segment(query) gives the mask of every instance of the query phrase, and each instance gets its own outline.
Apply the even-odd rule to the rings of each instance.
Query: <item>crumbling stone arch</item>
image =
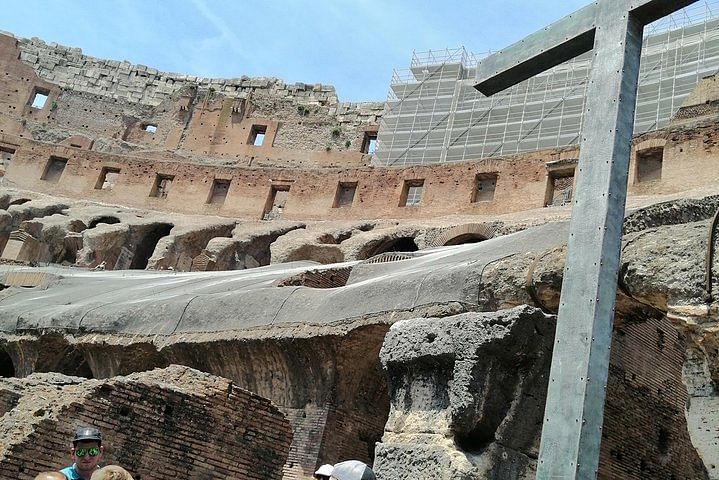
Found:
[[[174,225],[165,223],[160,223],[151,227],[139,241],[135,249],[130,269],[146,269],[148,262],[161,238],[168,236]]]
[[[15,377],[16,375],[15,366],[11,356],[4,349],[0,349],[0,377]]]
[[[8,344],[8,352],[13,360],[16,376],[23,377],[35,373],[56,373],[87,378],[94,378],[84,354],[74,343],[70,343],[66,337],[57,333],[47,333],[33,341],[29,339],[14,343]],[[33,329],[38,326],[27,324],[28,328]]]
[[[456,226],[444,232],[440,235],[432,242],[432,246],[436,247],[441,246],[458,245],[468,243],[474,243],[486,240],[495,236],[496,232],[495,228],[490,225],[473,223]]]
[[[94,218],[89,222],[88,227],[90,229],[95,228],[98,224],[102,223],[109,224],[115,224],[120,223],[120,219],[113,216],[109,216],[105,215],[107,216],[102,216]]]
[[[72,345],[67,345],[62,352],[55,367],[50,369],[42,370],[46,372],[55,372],[67,375],[87,378],[92,379],[94,376],[90,367],[85,357],[82,352]]]
[[[360,259],[366,259],[383,253],[392,252],[413,252],[419,250],[419,248],[415,241],[415,238],[411,236],[404,236],[400,237],[392,237],[383,239],[369,248],[362,254],[357,256]]]
[[[329,244],[306,243],[300,246],[293,251],[283,260],[284,262],[308,260],[323,264],[339,263],[345,260],[344,254],[338,246]]]

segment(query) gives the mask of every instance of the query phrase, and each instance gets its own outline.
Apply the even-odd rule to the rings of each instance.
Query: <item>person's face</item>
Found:
[[[72,454],[73,462],[77,465],[77,469],[82,472],[91,472],[96,468],[102,456],[103,448],[95,441],[79,441],[72,450]]]

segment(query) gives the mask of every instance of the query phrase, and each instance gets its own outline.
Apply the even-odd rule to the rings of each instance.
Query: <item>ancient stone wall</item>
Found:
[[[104,462],[123,465],[137,479],[211,478],[216,479],[280,479],[292,435],[287,420],[270,401],[235,386],[228,380],[178,366],[117,378],[105,382],[53,375],[36,375],[24,380],[5,380],[0,383],[0,390],[17,395],[14,407],[5,413],[0,421],[4,441],[0,450],[0,475],[4,478],[31,479],[40,471],[55,470],[68,463],[70,442],[76,426],[93,425],[101,429],[104,437]]]
[[[166,160],[155,160],[123,155],[115,155],[30,141],[0,134],[0,148],[12,149],[4,177],[4,185],[35,191],[137,207],[185,213],[211,214],[231,217],[261,219],[271,213],[270,217],[294,220],[323,219],[427,218],[452,213],[490,215],[540,208],[545,204],[553,178],[552,166],[555,159],[576,155],[576,151],[542,151],[505,158],[454,164],[410,167],[401,169],[373,168],[297,169],[290,174],[284,169],[189,164],[167,153]],[[629,182],[629,196],[652,195],[709,187],[719,181],[719,169],[714,167],[719,129],[714,125],[706,125],[689,132],[681,131],[664,133],[663,138],[637,143],[638,152],[655,151],[661,157],[652,164],[661,168],[658,177],[643,182],[637,179],[638,163],[645,159],[635,152]],[[488,174],[496,178],[492,196],[478,200],[476,190]],[[52,157],[67,161],[60,176],[48,178],[48,170]],[[229,183],[227,194],[217,201],[211,197],[217,181]],[[107,170],[120,172],[111,188],[104,188],[101,178]],[[157,191],[158,178],[171,178],[171,188],[159,196]],[[286,199],[279,208],[273,208],[274,196],[286,191]],[[663,143],[664,147],[645,147],[656,142]],[[408,200],[410,188],[417,194]]]
[[[134,65],[127,61],[106,60],[84,55],[81,49],[64,46],[53,43],[48,44],[37,38],[18,40],[22,61],[33,67],[40,77],[64,87],[103,95],[107,94],[154,106],[158,105],[186,86],[195,85],[213,89],[218,92],[233,95],[265,89],[273,91],[278,99],[287,98],[301,100],[309,104],[336,105],[340,103],[332,85],[296,83],[290,86],[278,79],[265,77],[253,78],[245,76],[229,79],[199,77],[174,73],[161,72],[154,68],[142,65]]]
[[[687,344],[667,318],[649,319],[644,321],[623,323],[616,328],[613,337],[600,459],[599,479],[621,479],[666,478],[706,478],[706,470],[692,442],[684,413],[687,402],[687,390],[682,381],[682,372]]]
[[[348,103],[340,102],[333,86],[328,85],[297,83],[290,85],[276,78],[252,78],[245,76],[231,79],[209,78],[163,72],[148,66],[134,65],[127,61],[105,60],[84,55],[81,49],[68,47],[52,43],[48,44],[37,38],[29,39],[18,39],[21,61],[32,67],[39,77],[72,92],[82,92],[117,99],[124,99],[130,102],[155,107],[170,99],[181,90],[193,87],[228,97],[245,99],[259,95],[265,97],[270,104],[280,102],[291,105],[295,113],[302,117],[316,111],[319,106],[328,107],[327,113],[338,126],[357,124],[376,124],[384,108],[383,102]]]
[[[318,459],[322,451],[326,448],[323,443],[323,434],[325,430],[327,421],[328,405],[316,406],[318,407],[309,406],[302,409],[285,409],[284,412],[293,427],[293,440],[283,472],[283,480],[303,480],[321,464]]]
[[[41,192],[151,209],[257,219],[322,219],[429,218],[448,214],[493,215],[571,203],[571,177],[576,166],[577,149],[551,150],[469,163],[391,169],[369,168],[370,157],[362,152],[365,136],[376,128],[376,110],[370,105],[349,106],[320,99],[303,105],[288,89],[273,90],[268,84],[222,89],[195,82],[179,88],[177,82],[154,93],[118,95],[116,89],[125,84],[149,89],[146,78],[171,78],[155,71],[85,57],[71,49],[50,47],[37,40],[24,41],[0,35],[0,62],[7,72],[0,90],[0,136],[5,185]],[[715,169],[717,126],[708,120],[701,124],[680,124],[637,138],[629,178],[629,196],[671,194],[711,186],[719,180],[719,169]],[[45,75],[62,70],[66,84],[49,82],[37,76],[30,64],[16,60],[19,54]],[[64,174],[47,178],[52,155],[67,161]],[[29,104],[37,92],[47,93],[45,106],[36,109]],[[105,189],[104,174],[118,177]],[[265,136],[261,144],[252,143],[257,134]],[[173,187],[157,192],[160,183]],[[224,193],[215,197],[214,188],[222,189]],[[556,181],[563,180],[570,188],[561,187]],[[77,80],[79,88],[67,88]],[[45,143],[30,142],[28,136]],[[98,72],[116,68],[107,74]]]
[[[504,480],[533,478],[541,431],[552,341],[553,322],[526,306],[510,310],[484,314],[468,314],[440,319],[409,320],[395,325],[389,333],[381,354],[389,376],[392,406],[383,441],[378,447],[378,477],[382,480],[476,478]],[[660,478],[707,478],[705,466],[692,443],[684,413],[688,393],[680,378],[687,345],[667,318],[645,318],[619,324],[614,333],[598,476],[601,480]],[[505,355],[513,361],[505,363]]]
[[[686,416],[693,442],[705,463],[711,480],[719,480],[719,425],[716,421],[719,411],[719,390],[716,383],[712,378],[717,376],[717,347],[719,343],[715,334],[709,333],[700,344],[699,348],[693,348],[688,352],[687,359],[684,366],[683,377],[689,395],[686,406]],[[702,347],[706,346],[709,351],[702,352]]]
[[[298,84],[289,86],[276,79],[255,79],[217,80],[165,74],[147,67],[131,66],[126,62],[106,61],[84,56],[76,50],[59,46],[51,47],[38,40],[19,40],[0,33],[0,65],[5,73],[0,89],[0,133],[9,133],[48,142],[107,152],[164,157],[167,151],[184,152],[186,156],[181,161],[278,167],[360,165],[369,164],[365,140],[375,131],[384,107],[383,103],[339,103],[332,87]]]
[[[261,219],[272,210],[273,196],[279,191],[288,191],[286,202],[271,218],[298,219],[419,218],[441,215],[447,212],[475,214],[495,214],[541,207],[546,186],[545,158],[552,155],[548,152],[523,155],[514,159],[492,160],[444,166],[424,166],[402,169],[359,168],[353,169],[301,169],[290,173],[286,170],[207,166],[169,161],[156,161],[49,145],[28,141],[22,148],[16,147],[5,176],[7,186],[77,198],[81,197],[102,202],[184,213],[210,214],[242,218]],[[472,196],[476,175],[487,172],[497,172],[501,177],[493,201],[473,201]],[[419,180],[423,181],[421,197],[418,205],[406,205],[407,187]],[[171,188],[164,197],[159,197],[153,189],[159,175],[172,178]],[[218,179],[229,183],[229,189],[221,201],[214,200],[211,193]],[[53,158],[66,161],[61,176],[48,178],[47,171]],[[112,188],[103,188],[102,175],[108,169],[116,169],[120,173]],[[352,189],[351,203],[341,205],[337,197],[343,187]],[[10,141],[0,134],[0,145]]]

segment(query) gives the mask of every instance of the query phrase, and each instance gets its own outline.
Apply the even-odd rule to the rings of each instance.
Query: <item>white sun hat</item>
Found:
[[[316,472],[315,471],[315,475],[321,475],[328,476],[328,477],[332,475],[333,465],[329,464],[325,464],[321,466],[320,466]]]

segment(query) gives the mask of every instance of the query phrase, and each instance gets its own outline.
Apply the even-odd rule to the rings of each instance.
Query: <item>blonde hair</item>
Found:
[[[109,465],[99,469],[92,474],[91,480],[133,480],[133,477],[123,468],[119,466],[113,465]]]
[[[67,480],[64,474],[61,473],[56,471],[49,471],[47,472],[42,472],[38,474],[35,478],[35,480]]]

